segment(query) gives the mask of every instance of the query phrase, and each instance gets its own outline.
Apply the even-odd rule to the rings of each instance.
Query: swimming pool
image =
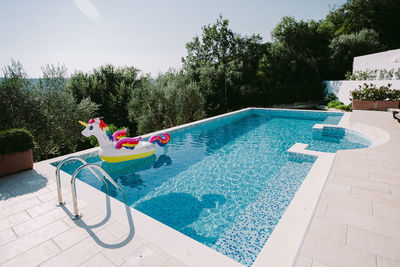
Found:
[[[99,164],[114,178],[127,194],[127,203],[142,212],[200,242],[246,265],[251,265],[279,221],[313,164],[313,158],[290,160],[287,150],[296,143],[305,143],[310,144],[308,148],[320,151],[334,152],[339,149],[360,148],[369,146],[368,140],[351,134],[326,131],[318,135],[313,126],[320,123],[335,125],[341,120],[342,113],[270,110],[248,110],[224,118],[171,132],[172,140],[165,148],[157,148],[156,154],[149,158],[116,164],[104,163],[94,154],[84,155],[85,161]],[[88,172],[83,171],[78,178],[104,192],[104,187]],[[71,174],[80,164],[72,163],[63,166],[63,170]],[[110,195],[121,200],[118,191],[111,191]]]

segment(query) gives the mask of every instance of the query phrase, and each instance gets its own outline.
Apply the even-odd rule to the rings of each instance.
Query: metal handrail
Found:
[[[76,169],[71,179],[71,185],[72,197],[73,201],[74,215],[72,219],[78,219],[82,217],[78,210],[77,202],[76,189],[75,182],[77,174],[82,170],[86,168],[92,169],[90,168],[92,168],[96,169],[101,172],[102,175],[115,187],[122,193],[124,202],[126,205],[126,196],[124,192],[121,187],[117,184],[105,170],[98,165],[92,163],[88,163],[88,164],[83,165]]]
[[[85,160],[77,156],[72,156],[63,160],[57,165],[56,172],[57,194],[58,192],[58,204],[56,205],[60,206],[65,205],[65,202],[62,201],[61,186],[60,177],[60,171],[63,164],[69,161],[75,160],[79,161],[85,165],[88,164]],[[109,193],[109,189],[108,185],[102,176],[101,176],[97,173],[91,168],[88,169],[105,185],[107,193]]]

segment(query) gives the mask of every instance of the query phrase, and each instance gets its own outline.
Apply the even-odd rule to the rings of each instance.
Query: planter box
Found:
[[[373,110],[374,106],[374,101],[368,100],[354,100],[353,98],[352,103],[352,109],[357,110]]]
[[[380,110],[387,111],[387,109],[392,108],[397,109],[399,106],[399,101],[393,101],[385,100],[383,101],[375,101],[375,105],[374,106],[376,110]]]
[[[31,169],[33,168],[33,162],[32,149],[30,149],[23,152],[19,152],[10,154],[0,155],[0,176],[17,172],[24,170]]]

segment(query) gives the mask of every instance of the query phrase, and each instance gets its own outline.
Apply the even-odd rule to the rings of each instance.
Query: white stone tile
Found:
[[[143,245],[150,243],[138,234],[135,234],[131,240],[126,240],[126,238],[121,238],[117,239],[116,243],[123,244],[120,248],[116,249],[111,248],[107,248],[102,251],[102,253],[116,265],[121,265],[125,260],[128,256],[130,254],[135,250]],[[128,242],[125,244],[123,243]]]
[[[59,267],[66,266],[75,266],[80,264],[84,262],[92,257],[101,251],[105,246],[101,243],[97,243],[96,240],[107,244],[114,241],[114,237],[105,230],[100,230],[96,235],[96,239],[92,236],[87,237],[87,238],[73,246],[47,261],[42,264],[43,267],[51,267],[55,266]]]
[[[351,192],[351,187],[348,185],[341,184],[333,182],[327,182],[325,185],[324,191],[327,192],[331,192],[338,193],[338,192],[346,194],[350,194]]]
[[[391,237],[400,238],[400,223],[395,221],[384,219],[358,212],[332,206],[328,206],[326,217],[328,219],[345,224],[374,232],[385,235]]]
[[[374,181],[379,182],[396,185],[400,186],[400,174],[394,173],[391,174],[393,175],[389,175],[382,173],[371,173],[370,176],[371,180]]]
[[[369,176],[368,172],[364,170],[346,169],[337,169],[335,168],[331,170],[331,173],[335,175],[335,176],[338,175],[346,176],[356,178],[362,179],[369,180]]]
[[[27,251],[8,261],[1,265],[4,267],[9,267],[22,266],[26,267],[33,266],[31,267],[38,266],[42,262],[54,256],[60,252],[59,248],[50,240],[43,243],[32,249]]]
[[[10,242],[16,239],[17,238],[13,231],[9,228],[9,229],[4,230],[0,232],[0,246]]]
[[[373,210],[374,216],[380,217],[382,218],[394,220],[400,222],[400,207],[396,207],[388,205],[386,205],[378,203],[374,203],[373,206]]]
[[[395,195],[400,196],[400,186],[391,184],[390,186],[392,194]]]
[[[64,222],[60,221],[57,221],[53,223],[40,229],[13,241],[6,244],[0,247],[0,264],[38,245],[63,232],[67,230],[68,226]]]
[[[14,205],[3,208],[0,209],[0,219],[8,217],[11,215],[15,214],[34,206],[38,205],[42,203],[40,200],[35,197],[27,200]]]
[[[390,189],[388,184],[370,181],[368,180],[349,177],[344,176],[340,175],[336,175],[335,178],[335,182],[337,183],[365,189],[373,191],[383,192],[390,193]]]
[[[400,261],[400,240],[392,238],[354,227],[349,226],[349,231],[349,239],[348,237],[349,246],[351,246],[371,253],[377,255],[396,261]]]
[[[162,266],[162,264],[166,264],[170,257],[170,256],[162,250],[156,246],[151,244],[146,244],[148,245],[142,245],[137,248],[128,254],[126,258],[125,259],[127,263],[133,266],[140,266],[155,267]]]
[[[165,267],[190,267],[177,259],[173,257],[172,256],[169,260],[160,266]]]
[[[76,226],[60,234],[55,237],[53,237],[53,241],[63,250],[65,250],[72,246],[89,237],[89,233],[83,228],[81,228]]]
[[[326,238],[339,243],[346,244],[347,230],[347,225],[340,223],[334,222],[326,219],[322,219],[315,216],[312,220],[309,230],[309,232],[319,236],[323,238]]]
[[[321,200],[320,200],[317,205],[317,207],[315,211],[314,216],[324,218],[325,216],[328,204],[325,202]]]
[[[330,266],[315,260],[313,260],[312,265],[312,267],[330,267]]]
[[[116,266],[111,262],[103,255],[100,253],[98,254],[97,254],[85,262],[80,265],[80,267],[109,267]]]
[[[296,262],[294,266],[295,267],[311,267],[312,265],[312,259],[304,256],[303,255],[299,255],[296,260]]]
[[[378,267],[398,267],[400,266],[400,262],[399,261],[395,261],[397,262],[378,256],[377,259]]]
[[[357,188],[353,188],[352,193],[354,197],[360,198],[372,201],[372,202],[386,204],[395,206],[400,207],[400,196],[391,194],[373,191]]]
[[[328,206],[334,206],[353,210],[361,212],[372,215],[372,206],[371,201],[363,199],[356,198],[351,196],[344,195],[333,192],[324,192],[321,197],[320,201],[322,201],[328,204]]]
[[[31,219],[15,226],[13,226],[13,228],[16,234],[20,237],[21,237],[32,232],[45,226],[57,220],[67,216],[65,212],[62,208],[57,208],[56,206],[56,208],[40,216]]]
[[[310,233],[308,233],[304,241],[303,246],[301,252],[304,256],[308,257],[327,265],[332,266],[345,266],[352,267],[357,266],[370,267],[376,267],[376,258],[373,254],[335,242],[322,238]]]
[[[26,221],[30,219],[30,216],[24,211],[22,211],[16,214],[12,215],[11,215],[7,217],[0,220],[0,231],[11,227]]]

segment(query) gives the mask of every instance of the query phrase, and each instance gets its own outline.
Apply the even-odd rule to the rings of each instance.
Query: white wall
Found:
[[[394,68],[396,71],[400,66],[400,49],[394,49],[396,50],[391,50],[383,52],[356,57],[354,57],[353,62],[353,75],[356,71],[369,69],[370,70],[379,69],[383,69],[390,70]]]
[[[325,81],[326,85],[326,93],[333,93],[338,97],[339,101],[340,101],[347,105],[351,103],[350,99],[350,91],[358,88],[359,85],[363,85],[365,83],[369,84],[372,83],[378,86],[387,86],[389,82],[391,85],[392,83],[391,89],[396,89],[400,90],[400,80],[381,80],[369,81],[371,80],[365,81],[355,81],[351,80],[351,81],[344,80],[342,81]]]

